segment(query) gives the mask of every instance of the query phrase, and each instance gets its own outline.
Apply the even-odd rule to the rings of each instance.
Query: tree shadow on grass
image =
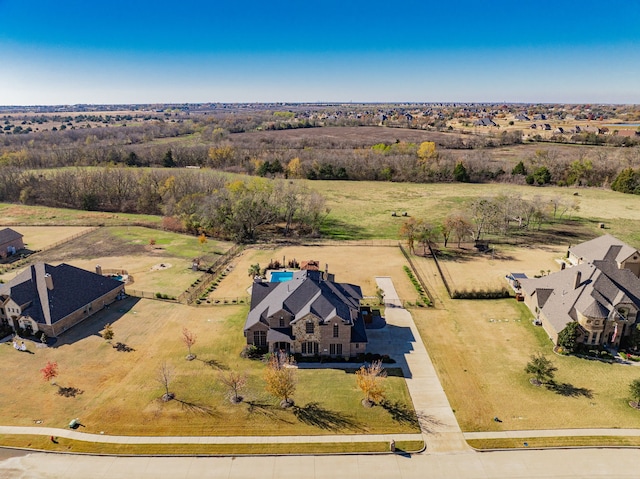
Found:
[[[562,396],[575,398],[580,397],[593,398],[593,391],[587,388],[580,388],[568,383],[562,383],[550,382],[546,384],[546,388]]]
[[[182,400],[178,399],[174,399],[181,404],[182,409],[188,412],[200,415],[215,416],[215,410],[209,406],[201,405],[195,403]]]
[[[345,222],[332,217],[325,219],[320,229],[322,236],[330,239],[339,240],[355,240],[368,239],[372,236],[363,228],[354,224]]]
[[[360,424],[348,416],[344,414],[326,409],[316,402],[311,402],[302,407],[294,406],[293,410],[294,414],[299,421],[305,424],[332,431],[346,429],[357,431],[362,431],[363,429]]]
[[[228,370],[229,368],[224,364],[214,359],[204,360],[197,358],[197,359],[213,369],[220,370]]]
[[[256,401],[246,401],[243,403],[247,405],[247,412],[249,415],[254,414],[260,414],[272,420],[282,422],[289,424],[293,424],[293,421],[288,420],[283,417],[279,413],[284,410],[278,406],[275,406],[272,404]]]
[[[65,397],[75,397],[79,395],[83,394],[84,391],[78,388],[74,387],[64,387],[58,386],[58,395]]]
[[[387,411],[395,422],[412,426],[418,428],[420,427],[420,423],[419,418],[413,409],[405,404],[397,401],[393,403],[384,399],[380,404],[381,407]]]

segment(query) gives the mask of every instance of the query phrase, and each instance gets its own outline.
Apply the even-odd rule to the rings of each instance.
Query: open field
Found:
[[[199,257],[203,259],[203,264],[211,264],[233,245],[229,242],[210,240],[201,245],[197,237],[134,226],[125,227],[104,227],[52,250],[41,253],[34,260],[56,264],[62,262],[93,271],[98,263],[104,269],[125,269],[134,277],[134,283],[128,286],[134,290],[178,296],[203,274],[199,271],[191,271],[192,258]],[[5,281],[14,277],[20,271],[12,271],[0,276]],[[47,231],[51,227],[30,227],[33,232],[42,230]],[[149,244],[152,239],[156,244]]]
[[[29,225],[40,226],[44,225],[73,226],[87,226],[139,224],[160,225],[162,217],[150,215],[75,210],[62,208],[55,208],[40,206],[29,206],[17,204],[0,203],[0,225]]]
[[[29,426],[40,420],[43,426],[63,427],[74,417],[79,418],[86,432],[111,434],[168,435],[306,435],[354,432],[390,433],[417,432],[418,428],[404,380],[390,370],[388,381],[389,401],[408,413],[399,421],[382,407],[367,409],[360,405],[361,393],[356,389],[354,370],[300,370],[298,388],[294,396],[297,407],[283,411],[264,390],[262,379],[263,363],[240,358],[239,353],[243,346],[242,326],[247,312],[246,306],[207,309],[132,298],[117,303],[81,324],[59,339],[53,347],[41,348],[29,342],[31,354],[16,352],[9,343],[0,345],[0,360],[5,364],[11,363],[20,367],[6,368],[0,388],[0,413],[6,424]],[[244,403],[231,405],[218,379],[218,373],[229,369],[246,371],[249,380]],[[164,389],[156,379],[157,369],[164,362],[171,365],[175,375],[169,389],[176,394],[176,400],[164,403],[159,399]],[[98,335],[107,322],[112,323],[115,335],[114,342],[121,342],[132,348],[132,352],[118,352]],[[195,332],[198,340],[192,351],[198,356],[194,361],[185,361],[186,349],[180,338],[183,326]],[[59,363],[60,373],[54,386],[42,380],[39,370],[49,360]],[[76,397],[61,397],[57,387],[78,388]],[[321,393],[328,383],[332,385],[332,394]]]
[[[449,300],[440,281],[432,280],[436,287],[438,309],[411,311],[461,427],[465,431],[606,427],[640,427],[640,415],[628,405],[628,384],[640,376],[640,367],[611,364],[553,355],[552,346],[543,329],[532,324],[532,317],[525,305],[514,300]],[[524,369],[532,354],[542,352],[551,358],[557,367],[556,382],[561,386],[554,390],[532,386]],[[435,269],[430,259],[415,258],[424,275],[432,274]],[[499,417],[503,423],[493,422],[493,417]]]
[[[465,203],[475,198],[503,194],[518,194],[527,199],[538,197],[540,202],[548,201],[554,197],[560,197],[569,202],[579,201],[579,212],[571,212],[571,217],[580,219],[592,236],[599,234],[597,224],[603,221],[607,227],[606,231],[632,244],[640,242],[640,196],[624,194],[601,189],[546,187],[541,188],[517,185],[475,184],[417,184],[397,183],[300,180],[303,184],[327,196],[327,204],[331,209],[323,228],[323,234],[340,239],[397,238],[399,229],[405,218],[391,216],[392,212],[407,212],[410,216],[436,222],[444,218],[450,211],[465,210]],[[548,229],[549,225],[543,225],[543,230]]]

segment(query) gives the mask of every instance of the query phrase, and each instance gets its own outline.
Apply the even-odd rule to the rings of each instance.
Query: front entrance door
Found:
[[[290,352],[290,343],[286,342],[277,342],[273,343],[273,352],[282,351],[283,351],[287,354],[291,353]]]

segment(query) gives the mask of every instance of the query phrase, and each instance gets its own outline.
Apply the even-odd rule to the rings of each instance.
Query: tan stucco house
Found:
[[[30,266],[6,284],[0,285],[0,323],[11,326],[16,332],[23,328],[34,333],[42,332],[51,337],[56,337],[114,301],[124,293],[124,283],[110,278],[63,263],[57,266],[41,263],[37,263]]]
[[[640,272],[640,252],[610,235],[605,235],[569,249],[567,256],[569,267],[547,276],[519,280],[525,303],[540,322],[552,341],[557,344],[558,335],[571,321],[577,321],[580,325],[580,336],[577,340],[585,344],[618,347],[623,338],[627,337],[640,317],[640,280],[637,276]]]
[[[333,282],[332,277],[320,271],[301,270],[294,273],[291,280],[283,282],[267,282],[257,281],[253,283],[251,295],[251,305],[244,329],[247,344],[274,351],[282,350],[290,354],[299,354],[306,356],[352,357],[365,352],[367,341],[365,326],[360,310],[361,288],[353,284]]]
[[[18,251],[24,249],[23,235],[16,231],[10,228],[5,228],[0,230],[0,259],[3,259],[14,254]]]

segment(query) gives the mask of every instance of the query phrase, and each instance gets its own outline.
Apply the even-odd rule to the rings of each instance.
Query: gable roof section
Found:
[[[23,235],[10,228],[5,228],[1,230],[0,231],[0,245],[6,243],[19,239],[23,237]]]
[[[53,324],[108,293],[122,287],[123,283],[114,279],[96,274],[64,263],[57,266],[41,263],[35,263],[6,284],[0,291],[5,292],[17,303],[23,308],[23,314],[32,317],[37,323]],[[53,284],[53,289],[49,290],[46,285],[45,274],[50,274]]]
[[[637,253],[638,251],[610,234],[605,235],[577,245],[569,249],[569,252],[578,258],[580,258],[585,262],[589,262],[601,260],[612,260],[620,263]]]

